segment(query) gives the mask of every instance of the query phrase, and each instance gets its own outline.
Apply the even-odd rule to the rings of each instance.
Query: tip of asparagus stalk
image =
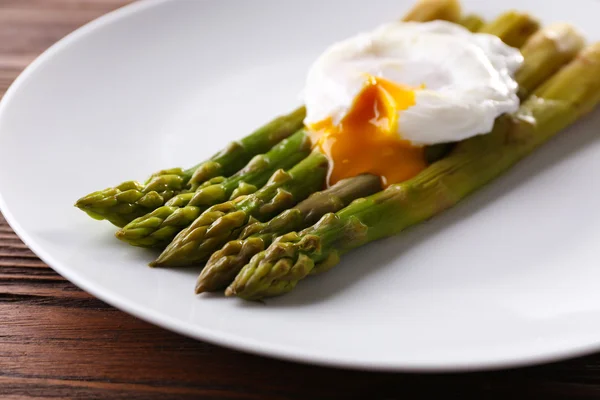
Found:
[[[410,9],[402,19],[404,21],[424,22],[439,19],[454,22],[458,21],[462,12],[461,4],[459,0],[419,0],[412,9]]]
[[[206,292],[206,287],[203,282],[198,282],[195,287],[195,294],[200,294]]]
[[[172,252],[168,251],[169,247],[166,248],[155,260],[150,263],[152,267],[170,268],[173,267],[189,267],[198,264],[195,262],[189,261],[187,258],[182,256],[176,252]],[[177,248],[177,246],[173,246],[172,248]],[[171,244],[169,246],[172,246],[172,242]]]

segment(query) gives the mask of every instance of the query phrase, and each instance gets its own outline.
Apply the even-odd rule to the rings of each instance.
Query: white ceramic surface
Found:
[[[8,91],[0,106],[0,207],[13,228],[44,261],[77,285],[113,305],[153,323],[196,338],[260,354],[323,364],[369,369],[412,370],[459,370],[530,364],[600,349],[600,179],[600,111],[559,136],[498,180],[446,214],[403,234],[350,253],[337,268],[319,277],[307,279],[290,295],[258,304],[214,296],[194,296],[193,287],[197,271],[148,269],[145,265],[154,255],[122,244],[111,236],[115,230],[108,223],[93,221],[72,205],[83,194],[132,178],[142,179],[158,168],[192,165],[264,122],[295,107],[307,67],[320,51],[333,41],[401,15],[413,3],[409,0],[253,0],[175,0],[140,2],[95,21],[59,42],[30,66]],[[546,22],[565,20],[576,23],[590,39],[600,39],[600,1],[524,0],[487,1],[465,0],[465,8],[491,17],[511,7],[534,12]]]

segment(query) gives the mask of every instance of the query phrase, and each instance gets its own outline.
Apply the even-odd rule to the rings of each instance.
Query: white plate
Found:
[[[337,268],[319,277],[305,280],[292,294],[260,304],[213,296],[194,297],[193,288],[197,271],[149,269],[146,264],[154,254],[125,245],[113,238],[114,227],[92,220],[72,205],[81,195],[132,178],[142,179],[159,168],[192,165],[265,122],[295,107],[306,69],[324,47],[338,39],[402,15],[413,0],[322,0],[184,1],[140,2],[93,22],[55,45],[28,68],[4,97],[0,110],[0,205],[11,226],[42,259],[74,283],[116,307],[161,326],[203,340],[261,354],[328,365],[389,370],[446,370],[487,368],[534,363],[600,349],[600,206],[600,141],[600,112],[565,132],[501,178],[454,209],[422,226],[351,253]],[[531,0],[465,1],[465,8],[491,17],[511,7],[533,12],[546,22],[564,20],[574,22],[591,39],[600,39],[600,1]]]

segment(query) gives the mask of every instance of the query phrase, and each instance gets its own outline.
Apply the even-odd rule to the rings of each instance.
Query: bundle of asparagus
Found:
[[[334,212],[345,206],[352,200],[375,192],[379,187],[371,176],[362,176],[346,180],[304,203],[269,222],[264,224],[258,222],[246,227],[239,239],[226,244],[222,250],[217,250],[229,239],[234,239],[250,218],[240,218],[240,211],[234,207],[223,207],[219,210],[230,209],[231,216],[224,213],[218,214],[219,218],[211,217],[216,214],[209,211],[207,217],[195,221],[193,226],[180,233],[153,265],[158,266],[187,266],[202,262],[210,256],[210,260],[200,276],[196,288],[196,292],[219,290],[227,286],[243,266],[254,255],[270,244],[273,239],[279,235],[308,226],[312,219],[320,217],[327,212]],[[563,30],[572,46],[559,55],[555,48],[546,46],[548,42],[549,33],[555,31],[555,27],[549,27],[531,39],[538,45],[525,47],[524,51],[525,65],[533,61],[538,65],[559,67],[577,52],[583,46],[583,42],[574,30]],[[518,33],[529,36],[532,26],[538,26],[536,21],[514,12],[509,12],[501,16],[495,21],[484,27],[489,31],[497,30],[500,38],[504,40],[508,38],[514,40],[519,37]],[[528,73],[521,76],[525,81],[531,72],[536,72],[536,68],[530,68]],[[206,232],[219,232],[217,239],[213,233],[209,242]],[[527,88],[531,90],[536,82],[532,81]],[[192,229],[202,233],[191,234]],[[251,216],[261,219],[257,214]],[[545,62],[539,63],[542,58]]]
[[[168,246],[152,266],[188,266],[204,261],[216,250],[229,240],[237,236],[241,229],[255,218],[259,220],[267,220],[324,187],[328,166],[328,160],[324,155],[318,152],[315,152],[287,172],[281,170],[274,174],[269,183],[255,193],[243,198],[219,204],[208,209],[187,228],[182,231]]]
[[[199,220],[206,224],[216,219],[225,209],[234,210],[229,206],[218,207],[218,210],[208,209],[209,206],[218,204],[226,200],[226,196],[220,194],[224,191],[216,186],[200,188],[195,194],[189,192],[176,196],[163,206],[130,222],[117,232],[116,237],[135,246],[163,248],[171,242],[179,232],[191,225],[199,216],[203,210],[209,214]],[[189,230],[185,230],[178,239],[174,241],[160,258],[152,266],[177,266],[193,264],[204,260],[209,249],[196,235],[188,235]],[[536,20],[525,14],[514,12],[507,12],[483,28],[488,32],[498,36],[509,44],[522,43],[540,26]],[[246,173],[238,174],[219,185],[235,185],[242,180],[253,186],[243,192],[247,194],[250,190],[265,184],[265,175],[261,175],[261,179],[251,179]],[[455,9],[457,3],[452,1],[430,3],[436,7],[427,7],[428,15],[436,16],[441,15],[448,17],[456,14],[444,10]],[[428,160],[434,161],[446,154],[450,149],[449,145],[439,145],[428,148]],[[182,242],[182,237],[193,238],[198,246],[202,246],[202,255],[192,256],[189,252],[194,245]],[[222,241],[213,240],[211,249],[215,250],[227,239],[231,239],[235,231],[226,236],[221,235]],[[270,159],[286,161],[292,160],[267,153]],[[272,162],[269,167],[285,168],[284,164]],[[423,10],[428,1],[417,6],[415,10]],[[220,195],[207,197],[206,192],[216,192]],[[292,137],[296,139],[302,135],[299,131]],[[235,192],[230,200],[234,200],[240,192]],[[199,221],[190,230],[202,226]],[[264,203],[266,194],[262,192],[255,196],[263,196]],[[273,172],[272,168],[265,167],[266,172]],[[425,13],[419,12],[420,18],[425,18]],[[186,256],[183,249],[173,254],[179,248],[185,248]],[[294,186],[295,182],[290,182],[287,186]],[[295,196],[297,202],[303,198]],[[178,259],[184,260],[180,262],[172,261]],[[534,57],[539,52],[534,50]],[[259,218],[256,214],[251,216]],[[543,55],[539,58],[545,59]],[[292,206],[296,203],[287,205]]]
[[[307,227],[308,223],[302,223],[302,215],[310,212],[312,216],[323,216],[326,212],[336,212],[348,203],[338,202],[340,206],[337,210],[320,206],[314,202],[309,206],[300,205],[297,209],[290,210],[265,224],[256,223],[248,227],[238,240],[230,242],[220,250],[215,252],[200,275],[196,287],[196,292],[213,291],[222,289],[231,282],[244,265],[249,262],[251,257],[263,250],[278,236]],[[575,30],[566,28],[561,24],[549,26],[539,31],[526,41],[522,51],[524,58],[524,64],[517,74],[516,79],[519,84],[523,96],[529,91],[534,90],[544,79],[549,77],[556,70],[573,58],[584,45],[583,39]],[[571,44],[569,48],[558,49],[551,38],[557,38],[555,32],[562,32],[560,39]],[[513,29],[521,31],[521,24],[514,24],[512,29],[501,29],[500,37],[504,40],[504,35],[515,38]],[[514,16],[518,15],[512,12],[498,17],[506,22],[506,15]],[[504,27],[495,21],[490,25]],[[346,196],[349,201],[359,198]],[[516,20],[523,21],[522,17]]]
[[[407,182],[393,185],[374,195],[358,200],[336,213],[327,214],[316,224],[298,233],[294,232],[281,236],[265,251],[258,254],[246,265],[227,289],[226,294],[254,300],[288,293],[306,276],[326,271],[338,264],[342,255],[353,249],[379,239],[395,235],[409,227],[426,220],[451,207],[498,176],[545,142],[592,110],[600,101],[600,42],[586,48],[570,63],[534,92],[522,105],[517,113],[499,118],[492,132],[460,143],[449,156],[433,164],[422,173]]]
[[[310,153],[310,143],[303,129],[301,129],[275,146],[265,154],[255,156],[244,168],[228,178],[219,177],[216,182],[214,178],[194,191],[178,194],[162,206],[149,213],[134,220],[117,232],[116,237],[133,245],[144,247],[163,247],[171,241],[180,230],[186,227],[191,223],[204,211],[209,207],[228,200],[232,200],[255,191],[266,183],[274,172],[279,169],[292,167]]]
[[[209,260],[197,281],[196,292],[227,289],[225,293],[251,300],[288,293],[302,278],[332,268],[346,252],[375,240],[394,235],[449,208],[505,171],[552,136],[590,111],[600,100],[600,43],[583,50],[584,40],[570,25],[556,24],[539,29],[538,21],[527,14],[510,11],[487,24],[477,15],[462,15],[459,0],[421,0],[402,20],[423,22],[441,19],[461,24],[473,32],[484,32],[498,36],[508,45],[520,48],[525,61],[515,76],[523,102],[518,112],[498,118],[492,132],[456,143],[428,146],[424,153],[430,165],[415,177],[383,189],[379,176],[364,174],[345,179],[324,190],[329,160],[321,153],[314,150],[302,123],[307,111],[302,107],[271,122],[240,141],[230,145],[207,161],[187,170],[178,168],[156,172],[144,184],[132,181],[82,197],[75,205],[96,219],[105,219],[121,228],[115,236],[135,246],[161,248],[164,252],[150,265],[165,267],[194,266]]]

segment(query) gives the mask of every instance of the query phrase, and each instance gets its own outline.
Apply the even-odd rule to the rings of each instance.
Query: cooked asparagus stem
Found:
[[[176,235],[180,231],[189,225],[204,211],[211,206],[252,192],[266,183],[273,172],[281,168],[287,169],[300,161],[310,153],[310,142],[302,129],[295,134],[279,143],[266,153],[255,157],[239,172],[217,184],[210,185],[199,188],[196,192],[183,193],[174,197],[165,205],[160,207],[148,214],[133,220],[116,233],[117,238],[136,246],[164,248]]]
[[[196,293],[225,289],[232,281],[243,266],[249,262],[252,256],[265,249],[276,237],[289,232],[299,230],[314,224],[326,213],[338,211],[355,199],[373,194],[381,190],[381,180],[379,176],[365,174],[341,180],[334,185],[322,191],[314,193],[295,207],[287,210],[265,223],[255,222],[245,227],[237,240],[230,241],[220,250],[214,252],[199,276],[196,287]]]
[[[319,190],[325,185],[328,167],[328,160],[322,153],[315,152],[286,172],[280,169],[272,176],[268,184],[256,192],[238,201],[230,201],[211,207],[199,216],[190,226],[179,233],[151,266],[170,267],[192,266],[207,260],[210,255],[230,240],[238,236],[242,229],[252,220],[267,220]]]
[[[526,98],[531,91],[535,90],[538,86],[570,60],[574,58],[578,52],[582,50],[585,45],[585,38],[572,26],[565,23],[557,23],[545,27],[534,34],[524,45],[520,50],[525,60],[527,60],[517,72],[515,78],[520,84],[519,97]]]
[[[296,230],[304,229],[304,226],[297,226],[294,222],[299,219],[297,210],[290,210],[266,224],[257,223],[252,225],[236,240],[229,243],[220,251],[214,252],[200,276],[197,283],[196,292],[218,290],[224,287],[226,279],[233,279],[237,271],[250,260],[252,256],[267,247],[275,237]],[[556,30],[555,26],[550,26],[529,39],[524,46],[527,50],[524,56],[523,66],[529,73],[517,75],[516,80],[522,88],[524,93],[531,92],[540,81],[548,78],[552,75],[552,71],[570,61],[581,47],[582,38],[574,30],[565,28],[560,31],[565,33],[561,36],[554,34]],[[451,151],[452,147],[444,149],[445,144],[427,147],[426,155],[431,163],[440,160]],[[278,227],[278,230],[271,228],[266,230],[265,234],[249,234],[249,229],[256,229],[260,226],[272,226]],[[557,41],[560,40],[564,47],[558,48],[555,43],[549,43],[546,37],[555,37]],[[320,217],[327,212],[334,212],[338,210],[326,210],[319,215],[319,208],[315,208],[314,215]],[[529,79],[530,75],[538,72],[539,79]],[[510,30],[504,30],[504,34],[510,34]],[[550,65],[555,66],[549,69]]]
[[[238,171],[256,155],[267,151],[276,144],[302,128],[306,112],[303,106],[287,115],[279,117],[239,141],[231,143],[222,150],[206,161],[186,170],[179,168],[164,170],[155,173],[144,183],[133,181],[128,181],[116,186],[92,193],[79,199],[75,205],[93,218],[100,220],[107,220],[118,227],[122,227],[134,219],[150,212],[163,205],[176,194],[186,190],[194,190],[207,180],[219,176],[228,176]]]
[[[540,25],[538,21],[528,14],[515,11],[510,11],[500,15],[498,18],[485,25],[478,32],[492,34],[498,36],[508,45],[514,47],[519,48],[539,29]]]
[[[324,271],[336,265],[344,253],[375,240],[395,235],[409,227],[429,219],[454,205],[504,172],[545,142],[592,110],[600,101],[600,42],[583,50],[575,59],[534,92],[514,115],[499,118],[492,132],[472,138],[460,143],[447,158],[437,162],[409,181],[391,186],[379,193],[356,201],[335,214],[327,214],[316,224],[299,233],[290,233],[279,238],[266,250],[256,255],[242,270],[226,291],[226,295],[236,295],[246,299],[256,299],[283,294],[293,289],[297,283],[308,275]]]
[[[472,32],[476,32],[480,30],[484,26],[485,22],[483,18],[478,15],[474,14],[468,14],[461,18],[458,23],[466,28]]]
[[[459,0],[419,0],[411,10],[409,10],[402,20],[407,21],[424,22],[436,20],[446,20],[452,22],[458,22],[461,15],[461,6]]]

